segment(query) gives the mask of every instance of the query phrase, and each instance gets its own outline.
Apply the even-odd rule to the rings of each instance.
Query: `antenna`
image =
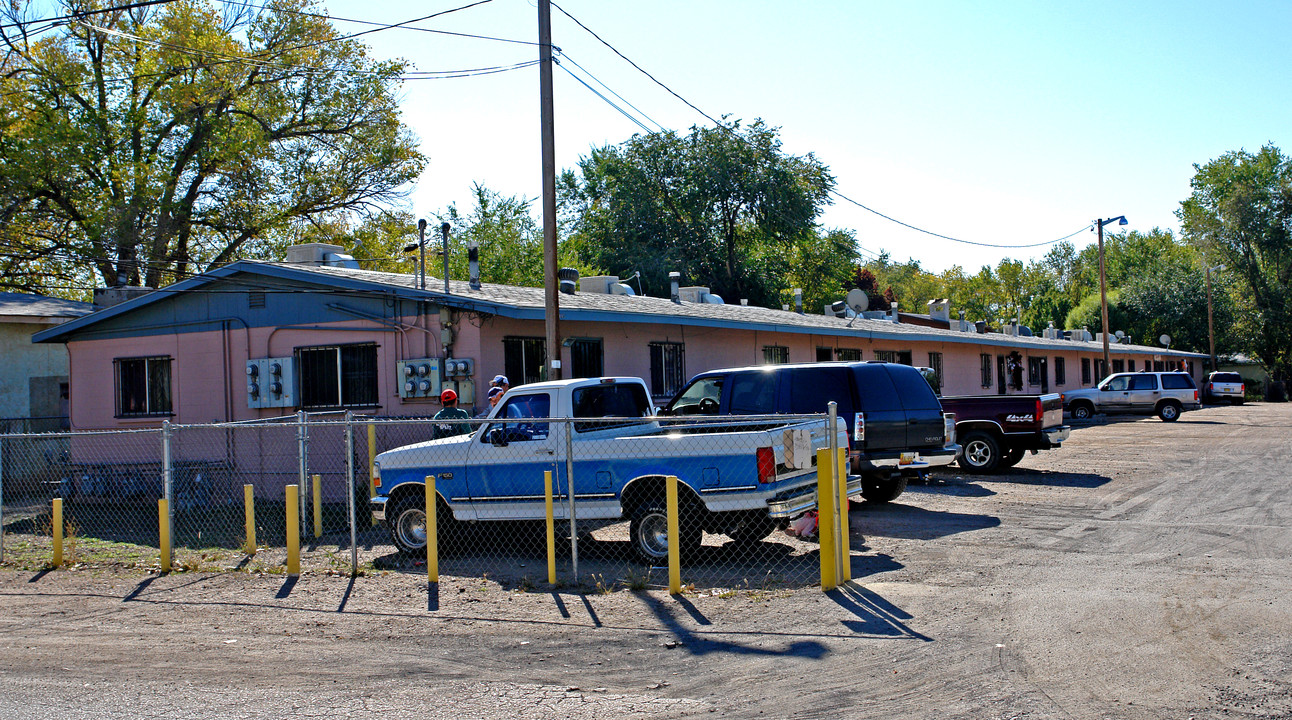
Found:
[[[1159,337],[1159,342],[1165,347],[1169,347],[1171,341],[1171,337],[1167,334],[1164,334]]]
[[[855,315],[849,322],[847,327],[851,327],[857,316],[858,317],[869,308],[869,298],[865,291],[858,288],[850,289],[846,296],[845,301],[850,308],[854,311]]]

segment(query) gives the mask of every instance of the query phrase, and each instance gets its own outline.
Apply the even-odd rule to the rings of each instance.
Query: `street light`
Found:
[[[1109,323],[1106,290],[1105,262],[1103,236],[1103,226],[1116,222],[1120,226],[1124,226],[1129,223],[1124,215],[1108,219],[1095,220],[1098,234],[1099,272],[1101,299],[1102,338],[1103,352],[1103,374],[1107,374],[1111,366],[1109,346]]]
[[[1221,264],[1215,266],[1207,267],[1205,275],[1206,279],[1207,304],[1208,318],[1209,346],[1211,365],[1210,371],[1214,372],[1217,371],[1217,360],[1214,341],[1213,308],[1212,298],[1211,275],[1213,271],[1217,272],[1225,269],[1225,265]]]

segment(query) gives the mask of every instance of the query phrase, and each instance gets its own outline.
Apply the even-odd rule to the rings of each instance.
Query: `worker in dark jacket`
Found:
[[[444,389],[440,396],[443,407],[433,418],[435,431],[434,438],[444,438],[469,433],[471,429],[469,423],[456,421],[470,420],[469,414],[457,406],[458,397],[456,392],[451,389]]]

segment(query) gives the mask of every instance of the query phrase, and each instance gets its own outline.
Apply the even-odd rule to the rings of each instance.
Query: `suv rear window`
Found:
[[[1242,383],[1243,381],[1241,377],[1238,373],[1222,372],[1211,373],[1210,380],[1211,382],[1222,383]]]
[[[1194,389],[1195,385],[1191,377],[1181,373],[1161,374],[1162,385],[1163,389]]]
[[[941,414],[942,408],[940,402],[927,381],[916,369],[912,368],[889,366],[887,370],[900,397],[902,406],[907,410],[930,410]]]

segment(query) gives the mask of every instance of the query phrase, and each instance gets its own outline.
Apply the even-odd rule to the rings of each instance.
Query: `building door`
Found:
[[[1043,395],[1049,393],[1049,381],[1048,358],[1044,356],[1040,358],[1040,373],[1041,391]]]
[[[997,394],[1002,395],[1006,394],[1006,388],[1007,384],[1006,377],[1006,368],[1005,357],[1002,355],[996,355],[997,389]]]

